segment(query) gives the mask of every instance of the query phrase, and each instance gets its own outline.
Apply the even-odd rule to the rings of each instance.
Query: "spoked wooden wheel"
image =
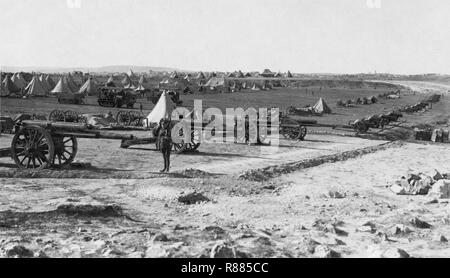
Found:
[[[305,126],[301,126],[300,129],[299,135],[298,139],[302,141],[304,140],[307,134],[307,128]]]
[[[144,118],[144,116],[140,113],[136,113],[130,112],[130,121],[129,125],[132,126],[141,126],[142,122],[142,121]]]
[[[50,121],[63,122],[65,121],[65,113],[63,111],[59,110],[54,110],[50,113],[49,118]]]
[[[200,144],[200,140],[201,132],[197,130],[193,129],[191,133],[191,140],[190,142],[185,144],[185,150],[187,151],[191,151],[191,152],[195,151],[199,148]]]
[[[118,123],[124,126],[129,126],[131,121],[131,116],[129,112],[127,111],[119,111],[117,115],[117,119],[116,119]]]
[[[188,148],[187,144],[185,144],[184,140],[181,140],[181,142],[177,143],[174,142],[173,144],[173,148],[175,152],[175,153],[179,154],[184,152],[188,150]],[[178,130],[179,138],[183,138],[184,137],[184,133],[183,128],[181,128]]]
[[[68,122],[77,122],[78,120],[78,114],[75,112],[71,110],[68,110],[64,112],[65,117],[65,121]]]
[[[54,150],[54,156],[52,160],[52,166],[59,168],[64,167],[68,165],[73,162],[77,153],[77,139],[72,136],[54,136],[53,139],[55,152]]]
[[[51,165],[51,162],[54,156],[54,145],[53,140],[49,132],[40,127],[34,126],[28,126],[19,130],[13,138],[11,146],[11,154],[16,164],[20,168],[42,169]]]

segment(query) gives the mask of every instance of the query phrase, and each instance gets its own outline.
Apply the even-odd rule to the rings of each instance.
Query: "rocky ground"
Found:
[[[391,142],[325,134],[315,134],[307,137],[309,141],[297,143],[283,141],[282,146],[276,150],[230,144],[202,146],[200,150],[204,155],[174,156],[173,174],[165,175],[157,173],[161,163],[160,155],[152,151],[139,149],[106,151],[112,142],[108,140],[99,140],[94,143],[82,140],[78,160],[85,165],[69,171],[19,172],[12,167],[8,159],[0,159],[0,255],[6,257],[396,257],[450,257],[450,199],[435,195],[397,195],[391,186],[408,174],[421,172],[433,177],[436,169],[443,175],[450,172],[450,148],[448,144],[402,141]],[[10,141],[7,136],[1,138],[0,146]],[[438,183],[432,179],[430,187]]]

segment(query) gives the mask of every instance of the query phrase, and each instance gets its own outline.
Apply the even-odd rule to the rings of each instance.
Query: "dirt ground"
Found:
[[[450,173],[450,146],[446,144],[415,142],[391,142],[330,134],[313,133],[303,142],[281,141],[278,148],[232,144],[202,144],[198,153],[186,155],[173,155],[172,174],[158,174],[163,158],[149,146],[120,149],[119,142],[111,140],[79,140],[78,166],[69,170],[17,171],[9,158],[0,159],[0,256],[71,257],[349,257],[402,257],[405,252],[414,257],[450,257],[450,247],[442,238],[450,238],[450,206],[448,200],[443,199],[436,201],[426,196],[399,196],[388,190],[387,185],[412,170],[428,173],[436,169],[443,173]],[[404,119],[407,123],[442,121],[450,110],[450,96],[447,85],[436,86],[423,83],[409,84],[418,92],[402,96],[402,102],[413,103],[434,91],[446,94],[443,101],[421,115],[409,115]],[[243,179],[242,173],[263,168],[267,171],[276,168],[280,174],[258,181]],[[182,203],[180,198],[195,191],[208,199],[196,204]],[[362,115],[364,107],[349,111],[342,108],[342,119]],[[417,228],[410,221],[416,217],[430,224],[429,228]],[[1,135],[0,148],[9,146],[11,135]],[[395,105],[367,106],[374,110]],[[310,165],[300,169],[293,166],[300,164]],[[329,116],[330,121],[335,121],[336,116]]]

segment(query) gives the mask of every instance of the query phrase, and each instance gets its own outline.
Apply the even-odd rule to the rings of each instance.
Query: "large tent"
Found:
[[[20,89],[24,89],[27,85],[27,83],[20,73],[14,73],[12,77],[11,78],[12,82],[14,83],[16,87]]]
[[[32,96],[47,96],[48,92],[37,76],[33,76],[32,80],[30,82],[25,89],[25,94],[27,97]]]
[[[145,85],[143,84],[147,83],[147,80],[146,80],[144,75],[141,75],[140,79],[139,80],[139,84],[141,85]]]
[[[54,88],[56,85],[52,78],[51,79],[50,75],[47,75],[46,78],[45,77],[47,84],[51,87],[49,88]]]
[[[206,78],[203,72],[199,72],[197,76],[196,75],[196,79],[205,79]]]
[[[106,83],[106,86],[113,87],[115,87],[114,79],[113,76],[110,76]]]
[[[332,112],[332,111],[323,99],[324,98],[320,98],[318,102],[312,107],[315,112],[319,114],[328,114]]]
[[[145,126],[156,123],[159,123],[161,119],[170,119],[171,117],[172,111],[175,110],[176,106],[169,95],[165,92],[163,92],[159,100],[153,109],[148,115],[146,118],[148,120],[144,121],[143,125]]]
[[[127,71],[127,76],[130,78],[134,78],[135,76],[135,75],[131,68],[130,68],[128,72]]]
[[[291,72],[289,70],[287,73],[287,77],[289,78],[293,78],[293,76]]]
[[[121,82],[122,85],[124,86],[128,85],[132,83],[132,81],[130,77],[131,76],[125,75]]]
[[[72,92],[74,92],[78,91],[78,86],[74,80],[73,79],[72,75],[69,73],[66,79],[67,80],[67,84]]]
[[[66,81],[65,77],[61,77],[58,82],[57,84],[51,92],[53,94],[58,94],[69,93],[69,94],[73,92],[71,90],[67,83],[67,79]]]
[[[47,93],[51,91],[52,89],[52,88],[47,82],[46,77],[45,79],[44,75],[41,75],[39,78],[39,80],[43,87],[45,89]]]
[[[1,95],[2,96],[9,96],[13,94],[17,96],[21,96],[21,89],[16,86],[9,75],[7,75],[0,85]]]
[[[203,86],[208,87],[214,89],[220,87],[225,87],[226,85],[225,79],[221,77],[213,77],[208,80],[208,82]]]
[[[87,79],[87,80],[79,90],[78,92],[83,94],[87,96],[88,95],[94,95],[97,93],[96,86],[95,82],[92,77],[91,77]]]

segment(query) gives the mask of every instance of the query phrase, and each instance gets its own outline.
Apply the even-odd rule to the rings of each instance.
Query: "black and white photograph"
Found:
[[[162,263],[174,262],[168,270],[176,274],[193,273],[208,275],[242,273],[275,273],[278,264],[285,260],[295,264],[303,259],[366,258],[450,258],[450,2],[445,0],[36,0],[0,0],[0,258],[23,258],[148,259]]]

